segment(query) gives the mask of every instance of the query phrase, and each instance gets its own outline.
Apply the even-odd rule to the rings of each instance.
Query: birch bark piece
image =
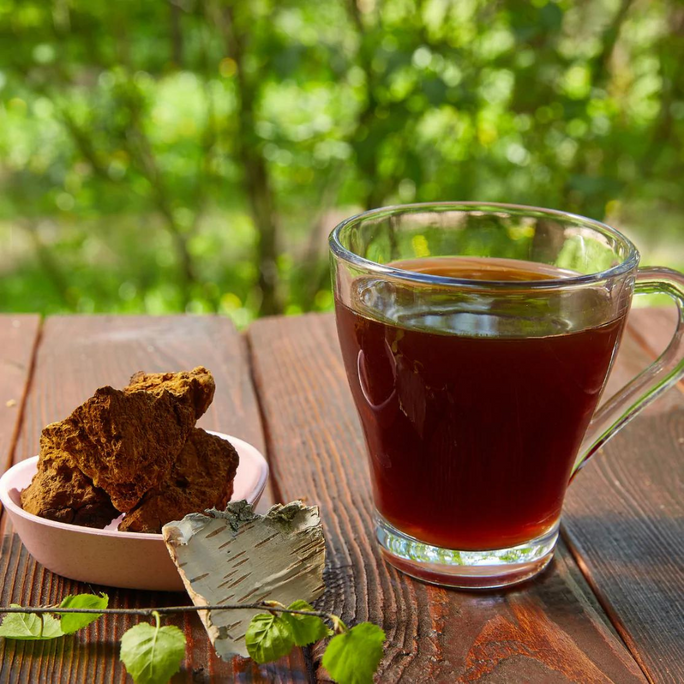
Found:
[[[255,514],[251,505],[243,501],[228,503],[226,511],[210,510],[206,515],[195,513],[187,515],[183,520],[166,524],[162,529],[164,540],[192,601],[197,606],[250,603],[274,600],[287,605],[299,598],[311,603],[324,592],[323,573],[325,558],[325,545],[318,508],[306,506],[299,501],[273,506],[265,516]],[[264,610],[220,610],[199,612],[210,639],[220,657],[226,659],[237,655],[248,657],[244,638],[252,617]]]

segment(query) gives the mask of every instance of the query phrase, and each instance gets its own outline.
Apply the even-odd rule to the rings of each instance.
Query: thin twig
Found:
[[[0,613],[19,613],[40,614],[49,613],[60,614],[65,613],[117,615],[134,615],[148,617],[153,616],[155,612],[161,614],[167,614],[196,612],[204,610],[262,610],[319,617],[332,620],[333,616],[327,612],[312,610],[295,610],[269,604],[256,603],[252,604],[229,604],[198,606],[180,606],[149,608],[96,609],[49,607],[40,607],[0,606]]]

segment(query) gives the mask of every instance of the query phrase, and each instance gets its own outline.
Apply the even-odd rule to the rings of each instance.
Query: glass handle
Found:
[[[606,402],[594,415],[588,427],[572,472],[573,475],[586,464],[591,456],[640,411],[666,390],[675,384],[684,374],[684,275],[671,269],[657,267],[638,270],[636,279],[634,294],[666,294],[674,300],[678,308],[678,318],[674,336],[665,351],[648,367]]]

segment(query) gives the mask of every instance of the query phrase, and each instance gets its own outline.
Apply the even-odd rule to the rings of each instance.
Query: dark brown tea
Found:
[[[623,326],[623,317],[597,327],[580,330],[536,337],[523,327],[517,336],[508,329],[501,335],[495,320],[483,325],[477,314],[450,314],[447,307],[434,311],[407,308],[396,323],[385,322],[368,310],[355,311],[337,301],[338,332],[351,389],[358,408],[369,451],[376,506],[380,514],[397,529],[424,542],[449,549],[468,550],[502,549],[522,544],[549,531],[557,522],[574,461],[589,421],[599,400]],[[506,281],[531,281],[568,276],[568,272],[532,263],[504,259],[440,258],[392,263],[402,269],[468,279]]]

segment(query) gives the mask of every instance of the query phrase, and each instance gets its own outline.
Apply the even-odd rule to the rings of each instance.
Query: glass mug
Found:
[[[641,409],[684,374],[684,275],[664,268],[638,269],[639,255],[633,244],[616,230],[597,221],[562,212],[515,205],[449,202],[380,208],[345,220],[332,231],[330,242],[338,334],[347,375],[367,444],[376,514],[376,537],[387,560],[402,571],[431,583],[466,588],[491,588],[514,584],[536,575],[548,564],[554,551],[565,492],[571,479],[597,449]],[[660,358],[597,411],[597,406],[617,350],[634,293],[666,293],[678,303],[680,318],[674,338]]]

